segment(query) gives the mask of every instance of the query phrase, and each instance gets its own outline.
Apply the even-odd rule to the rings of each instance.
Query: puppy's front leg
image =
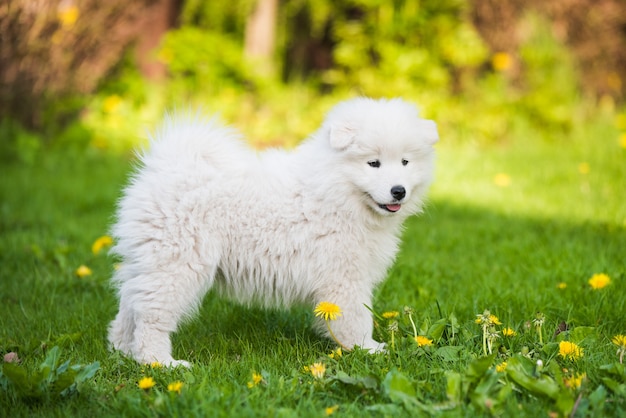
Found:
[[[343,295],[335,292],[322,297],[319,301],[324,301],[332,303],[338,306],[341,310],[341,314],[334,320],[329,320],[327,324],[323,318],[318,318],[317,328],[321,330],[324,335],[337,340],[336,342],[348,349],[352,349],[357,346],[372,352],[377,352],[384,351],[385,347],[385,343],[379,343],[372,338],[373,328],[373,320],[372,315],[367,306],[371,306],[371,296],[366,294],[361,294],[352,290]]]

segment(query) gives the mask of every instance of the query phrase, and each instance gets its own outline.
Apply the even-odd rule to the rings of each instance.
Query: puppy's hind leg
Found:
[[[118,350],[128,356],[132,355],[132,345],[134,337],[135,325],[132,310],[128,307],[126,298],[122,297],[120,300],[120,309],[114,320],[109,327],[108,339],[113,349]]]
[[[119,311],[114,320],[110,323],[108,334],[108,338],[111,348],[118,350],[128,356],[132,355],[131,349],[134,338],[135,325],[133,312],[129,304],[129,299],[120,289],[119,293],[120,301]],[[124,283],[126,280],[134,275],[129,266],[122,264],[116,271],[112,281],[119,284]]]
[[[131,350],[133,356],[138,362],[145,363],[157,362],[165,366],[174,367],[181,365],[188,367],[189,363],[183,360],[175,360],[172,356],[172,348],[170,334],[176,330],[181,320],[192,315],[197,309],[213,281],[216,269],[215,267],[201,271],[196,270],[189,265],[172,265],[166,271],[160,270],[136,278],[135,283],[127,283],[132,286],[132,302],[135,328]]]

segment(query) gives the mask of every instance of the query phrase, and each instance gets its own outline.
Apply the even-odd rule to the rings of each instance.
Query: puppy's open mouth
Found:
[[[396,212],[400,210],[401,208],[401,204],[379,204],[378,206],[382,209],[383,209],[389,212]]]

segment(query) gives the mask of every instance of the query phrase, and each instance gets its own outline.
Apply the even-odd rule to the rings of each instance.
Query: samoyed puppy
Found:
[[[370,311],[373,290],[384,278],[397,252],[404,219],[422,210],[425,193],[433,176],[434,145],[438,138],[435,122],[419,118],[417,108],[401,99],[381,100],[359,98],[338,104],[328,114],[320,129],[293,151],[271,150],[258,153],[245,145],[233,129],[193,116],[170,117],[151,141],[150,148],[140,157],[140,166],[121,197],[112,233],[116,243],[113,250],[122,260],[112,279],[119,292],[120,309],[108,332],[111,345],[141,363],[158,362],[166,366],[189,365],[186,361],[173,359],[170,336],[182,321],[195,313],[209,288],[238,301],[273,307],[305,302],[313,306],[323,301],[338,305],[343,314],[330,324],[337,340],[344,346],[376,351],[383,346],[372,338],[373,323]],[[320,318],[317,327],[324,334],[325,325]]]

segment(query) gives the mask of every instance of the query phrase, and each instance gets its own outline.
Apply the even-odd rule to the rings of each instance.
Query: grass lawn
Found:
[[[0,168],[0,352],[18,354],[21,363],[4,363],[0,381],[1,416],[312,416],[528,416],[569,415],[619,416],[626,413],[626,373],[612,338],[626,332],[626,150],[619,147],[613,127],[599,125],[590,131],[548,143],[527,139],[490,147],[447,143],[443,132],[436,179],[425,215],[408,220],[403,247],[387,281],[379,288],[373,309],[377,316],[377,336],[391,346],[387,354],[370,355],[357,351],[329,356],[336,344],[316,337],[309,329],[313,309],[302,307],[285,312],[254,309],[207,297],[198,317],[183,326],[174,338],[175,357],[191,360],[195,366],[189,370],[141,366],[106,349],[106,328],[117,309],[115,296],[108,282],[115,261],[104,253],[92,254],[92,243],[108,231],[116,200],[132,165],[128,159],[88,152],[83,155],[51,150],[31,164],[4,163]],[[609,285],[594,290],[588,280],[600,272],[610,278]],[[81,264],[93,272],[79,279],[75,272]]]

